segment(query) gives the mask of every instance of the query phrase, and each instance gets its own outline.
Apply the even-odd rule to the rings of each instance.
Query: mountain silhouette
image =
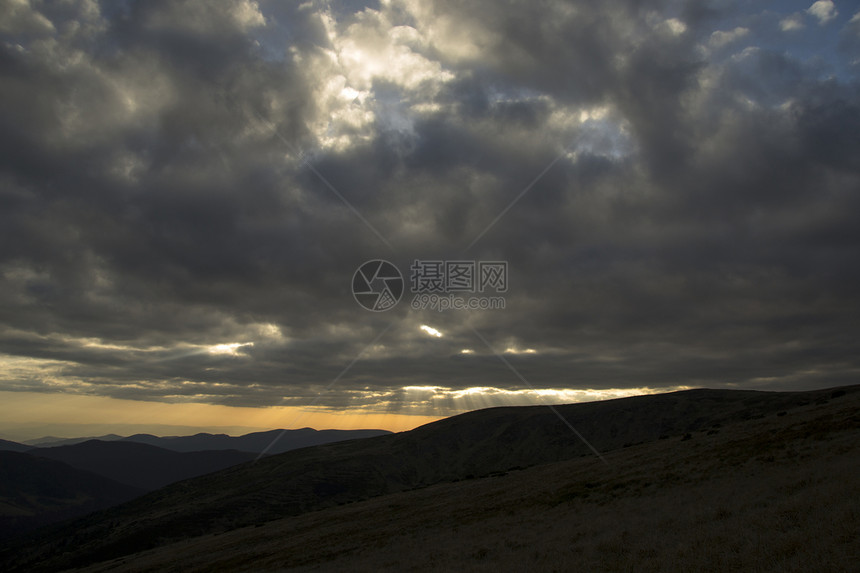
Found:
[[[253,459],[255,454],[235,450],[192,452],[180,453],[145,444],[131,442],[90,440],[79,444],[30,450],[32,455],[64,462],[72,467],[101,475],[118,482],[146,490],[154,490],[174,482],[220,470]]]
[[[127,503],[81,519],[60,530],[32,538],[30,558],[9,561],[9,565],[27,568],[80,566],[202,535],[209,535],[418,488],[491,476],[538,465],[578,459],[592,467],[605,467],[590,450],[549,408],[539,406],[484,409],[448,418],[402,433],[299,449],[171,485]],[[691,437],[718,435],[725,428],[754,424],[762,420],[782,420],[786,413],[802,412],[846,395],[856,398],[860,386],[807,392],[765,392],[704,389],[554,407],[597,450],[605,454],[658,443],[669,453],[678,446],[696,454],[701,444]],[[77,549],[62,557],[58,552],[71,542]]]
[[[226,450],[230,449],[248,452],[274,454],[281,453],[291,450],[306,447],[347,440],[374,437],[392,433],[385,430],[366,429],[358,430],[317,430],[310,428],[292,430],[275,430],[251,433],[235,437],[222,434],[199,433],[191,436],[158,437],[148,434],[138,434],[123,438],[122,441],[144,443],[179,452],[185,452],[211,450]]]
[[[0,538],[22,533],[38,526],[82,515],[123,502],[143,494],[144,490],[114,481],[100,475],[74,468],[64,463],[19,452],[0,451]]]
[[[30,446],[45,448],[73,445],[92,440],[107,441],[115,441],[123,437],[115,434],[107,434],[100,436],[95,436],[68,438],[61,438],[54,436],[46,436],[30,440],[26,440],[26,444]]]
[[[32,447],[27,445],[11,441],[0,439],[0,451],[26,452],[32,449]]]
[[[591,455],[386,495],[236,529],[158,545],[153,549],[84,567],[80,573],[180,570],[185,571],[418,571],[856,571],[860,461],[860,393],[849,395],[701,430],[605,452],[608,465]]]

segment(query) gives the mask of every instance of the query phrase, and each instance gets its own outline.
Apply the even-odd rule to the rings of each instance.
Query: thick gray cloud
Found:
[[[841,8],[825,19],[800,3],[779,13],[745,3],[659,2],[516,2],[331,2],[49,2],[9,0],[0,11],[0,346],[7,363],[3,389],[83,392],[138,399],[193,400],[242,405],[308,404],[360,354],[360,358],[321,399],[328,406],[443,413],[460,389],[487,387],[485,403],[506,403],[524,384],[477,337],[473,327],[538,389],[614,389],[700,385],[760,388],[810,388],[856,382],[860,236],[860,124],[858,15]],[[363,261],[388,258],[407,274],[412,260],[508,260],[511,281],[504,310],[434,312],[410,309],[410,294],[392,311],[374,315],[357,306],[350,291],[351,275]],[[412,387],[442,388],[436,402]],[[421,324],[437,328],[444,336],[429,336]]]

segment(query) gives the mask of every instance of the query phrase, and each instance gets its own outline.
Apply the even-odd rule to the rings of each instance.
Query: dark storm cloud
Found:
[[[473,333],[474,327],[536,387],[601,389],[692,385],[797,388],[847,383],[857,374],[858,275],[860,165],[857,18],[847,10],[821,24],[800,6],[779,14],[741,5],[692,2],[518,3],[501,9],[493,3],[322,4],[162,2],[95,3],[9,3],[0,22],[0,278],[0,349],[8,356],[34,358],[32,375],[6,373],[4,388],[95,392],[120,397],[260,405],[308,403],[360,353],[362,357],[320,403],[329,407],[431,408],[403,386],[525,388]],[[413,259],[508,260],[511,284],[504,311],[410,311],[408,293],[397,309],[378,316],[365,312],[351,299],[350,277],[363,260],[389,258],[406,274]],[[493,221],[531,183],[533,187],[494,225]],[[421,323],[441,330],[441,339],[418,330]],[[366,218],[367,226],[342,202],[339,193]],[[782,30],[794,12],[803,27]]]

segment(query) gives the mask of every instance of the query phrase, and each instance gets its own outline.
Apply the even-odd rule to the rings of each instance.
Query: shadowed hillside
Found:
[[[142,494],[143,490],[108,479],[103,476],[73,468],[64,463],[37,457],[24,453],[1,451],[0,456],[0,538],[8,537],[45,524],[82,515],[129,500]]]
[[[348,440],[374,437],[392,433],[385,430],[366,429],[362,430],[316,430],[309,427],[295,430],[274,430],[263,432],[256,432],[234,437],[224,434],[201,433],[190,436],[159,437],[148,434],[138,434],[121,439],[124,441],[144,443],[175,451],[184,452],[211,450],[236,450],[259,453],[265,450],[267,454],[275,454],[305,447]]]
[[[8,551],[9,564],[29,568],[80,565],[125,555],[185,538],[225,531],[314,510],[439,483],[503,473],[508,470],[586,456],[582,463],[606,467],[545,407],[489,408],[426,425],[409,432],[297,450],[173,485],[116,508],[80,520],[64,529],[45,533],[29,546]],[[636,444],[677,444],[690,442],[693,435],[716,436],[732,425],[754,424],[763,419],[781,419],[837,399],[855,404],[859,386],[840,390],[793,393],[699,390],[562,406],[557,409],[601,452],[617,451],[616,460]],[[688,464],[684,472],[696,471],[696,464]],[[743,455],[760,455],[758,451],[747,449]],[[60,558],[57,554],[71,548],[75,550]]]
[[[813,404],[745,421],[608,452],[609,467],[589,456],[476,479],[436,485],[214,535],[201,536],[84,569],[88,573],[142,573],[174,569],[186,572],[241,571],[487,571],[651,571],[686,573],[690,571],[847,572],[856,570],[860,516],[860,396],[856,392],[824,404]]]
[[[100,436],[79,437],[71,438],[60,438],[53,436],[46,436],[26,441],[25,443],[32,447],[49,448],[74,445],[93,440],[105,441],[113,441],[121,439],[123,437],[115,434],[107,434]]]
[[[108,442],[91,440],[74,445],[34,449],[30,453],[36,456],[62,461],[73,467],[99,474],[114,480],[146,490],[153,490],[174,482],[210,473],[253,459],[254,454],[232,450],[180,453],[144,444],[114,441]]]
[[[11,441],[5,440],[0,439],[0,451],[26,452],[34,448],[27,445]]]

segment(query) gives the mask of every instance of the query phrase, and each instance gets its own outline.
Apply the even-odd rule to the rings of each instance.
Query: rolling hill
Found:
[[[652,571],[686,573],[690,571],[856,572],[860,519],[860,394],[823,404],[812,404],[720,427],[606,452],[608,467],[592,456],[539,465],[531,468],[388,495],[217,534],[198,536],[84,568],[80,573],[133,573],[179,570],[186,572],[223,571],[489,571]]]
[[[148,491],[157,489],[171,483],[213,472],[253,459],[255,454],[233,450],[179,453],[150,445],[130,442],[91,440],[73,445],[30,450],[32,455],[63,462],[75,468],[99,474],[115,481]]]
[[[116,482],[103,476],[71,467],[63,463],[18,452],[0,451],[0,538],[9,537],[48,523],[79,516],[129,500],[142,494],[144,490]]]
[[[124,441],[143,443],[179,452],[214,450],[237,450],[258,453],[276,454],[300,448],[348,440],[374,437],[392,433],[385,430],[366,429],[362,430],[316,430],[309,427],[295,430],[285,430],[281,429],[262,432],[256,432],[234,437],[224,434],[199,433],[191,436],[182,436],[160,437],[148,434],[138,434],[121,439]]]
[[[11,441],[0,439],[0,451],[26,452],[32,449],[32,447],[27,445]]]
[[[115,434],[107,434],[100,436],[95,436],[68,438],[61,438],[54,436],[45,436],[38,438],[24,441],[26,444],[33,447],[48,448],[73,445],[93,440],[106,441],[115,441],[123,437]]]
[[[587,470],[590,481],[570,480],[555,494],[562,500],[600,494],[614,500],[613,490],[660,484],[660,495],[673,495],[668,486],[701,483],[713,467],[728,480],[727,469],[768,454],[774,444],[814,440],[817,431],[825,437],[841,430],[857,433],[857,408],[860,385],[836,390],[787,393],[697,390],[556,407],[607,458],[608,466],[595,458],[581,441],[545,407],[492,408],[456,416],[403,433],[296,450],[169,486],[123,505],[79,520],[64,528],[34,536],[29,544],[6,549],[6,567],[34,570],[83,565],[120,557],[204,535],[220,534],[252,525],[266,527],[266,522],[320,510],[336,511],[340,505],[403,492],[489,476],[529,475],[520,494],[545,487],[538,467],[563,463],[572,476]],[[629,465],[631,459],[642,460],[652,447],[658,466]],[[424,509],[404,503],[399,514],[403,519]],[[856,453],[843,448],[838,451],[856,461]],[[618,480],[627,471],[640,477]],[[540,466],[523,472],[522,467]]]

